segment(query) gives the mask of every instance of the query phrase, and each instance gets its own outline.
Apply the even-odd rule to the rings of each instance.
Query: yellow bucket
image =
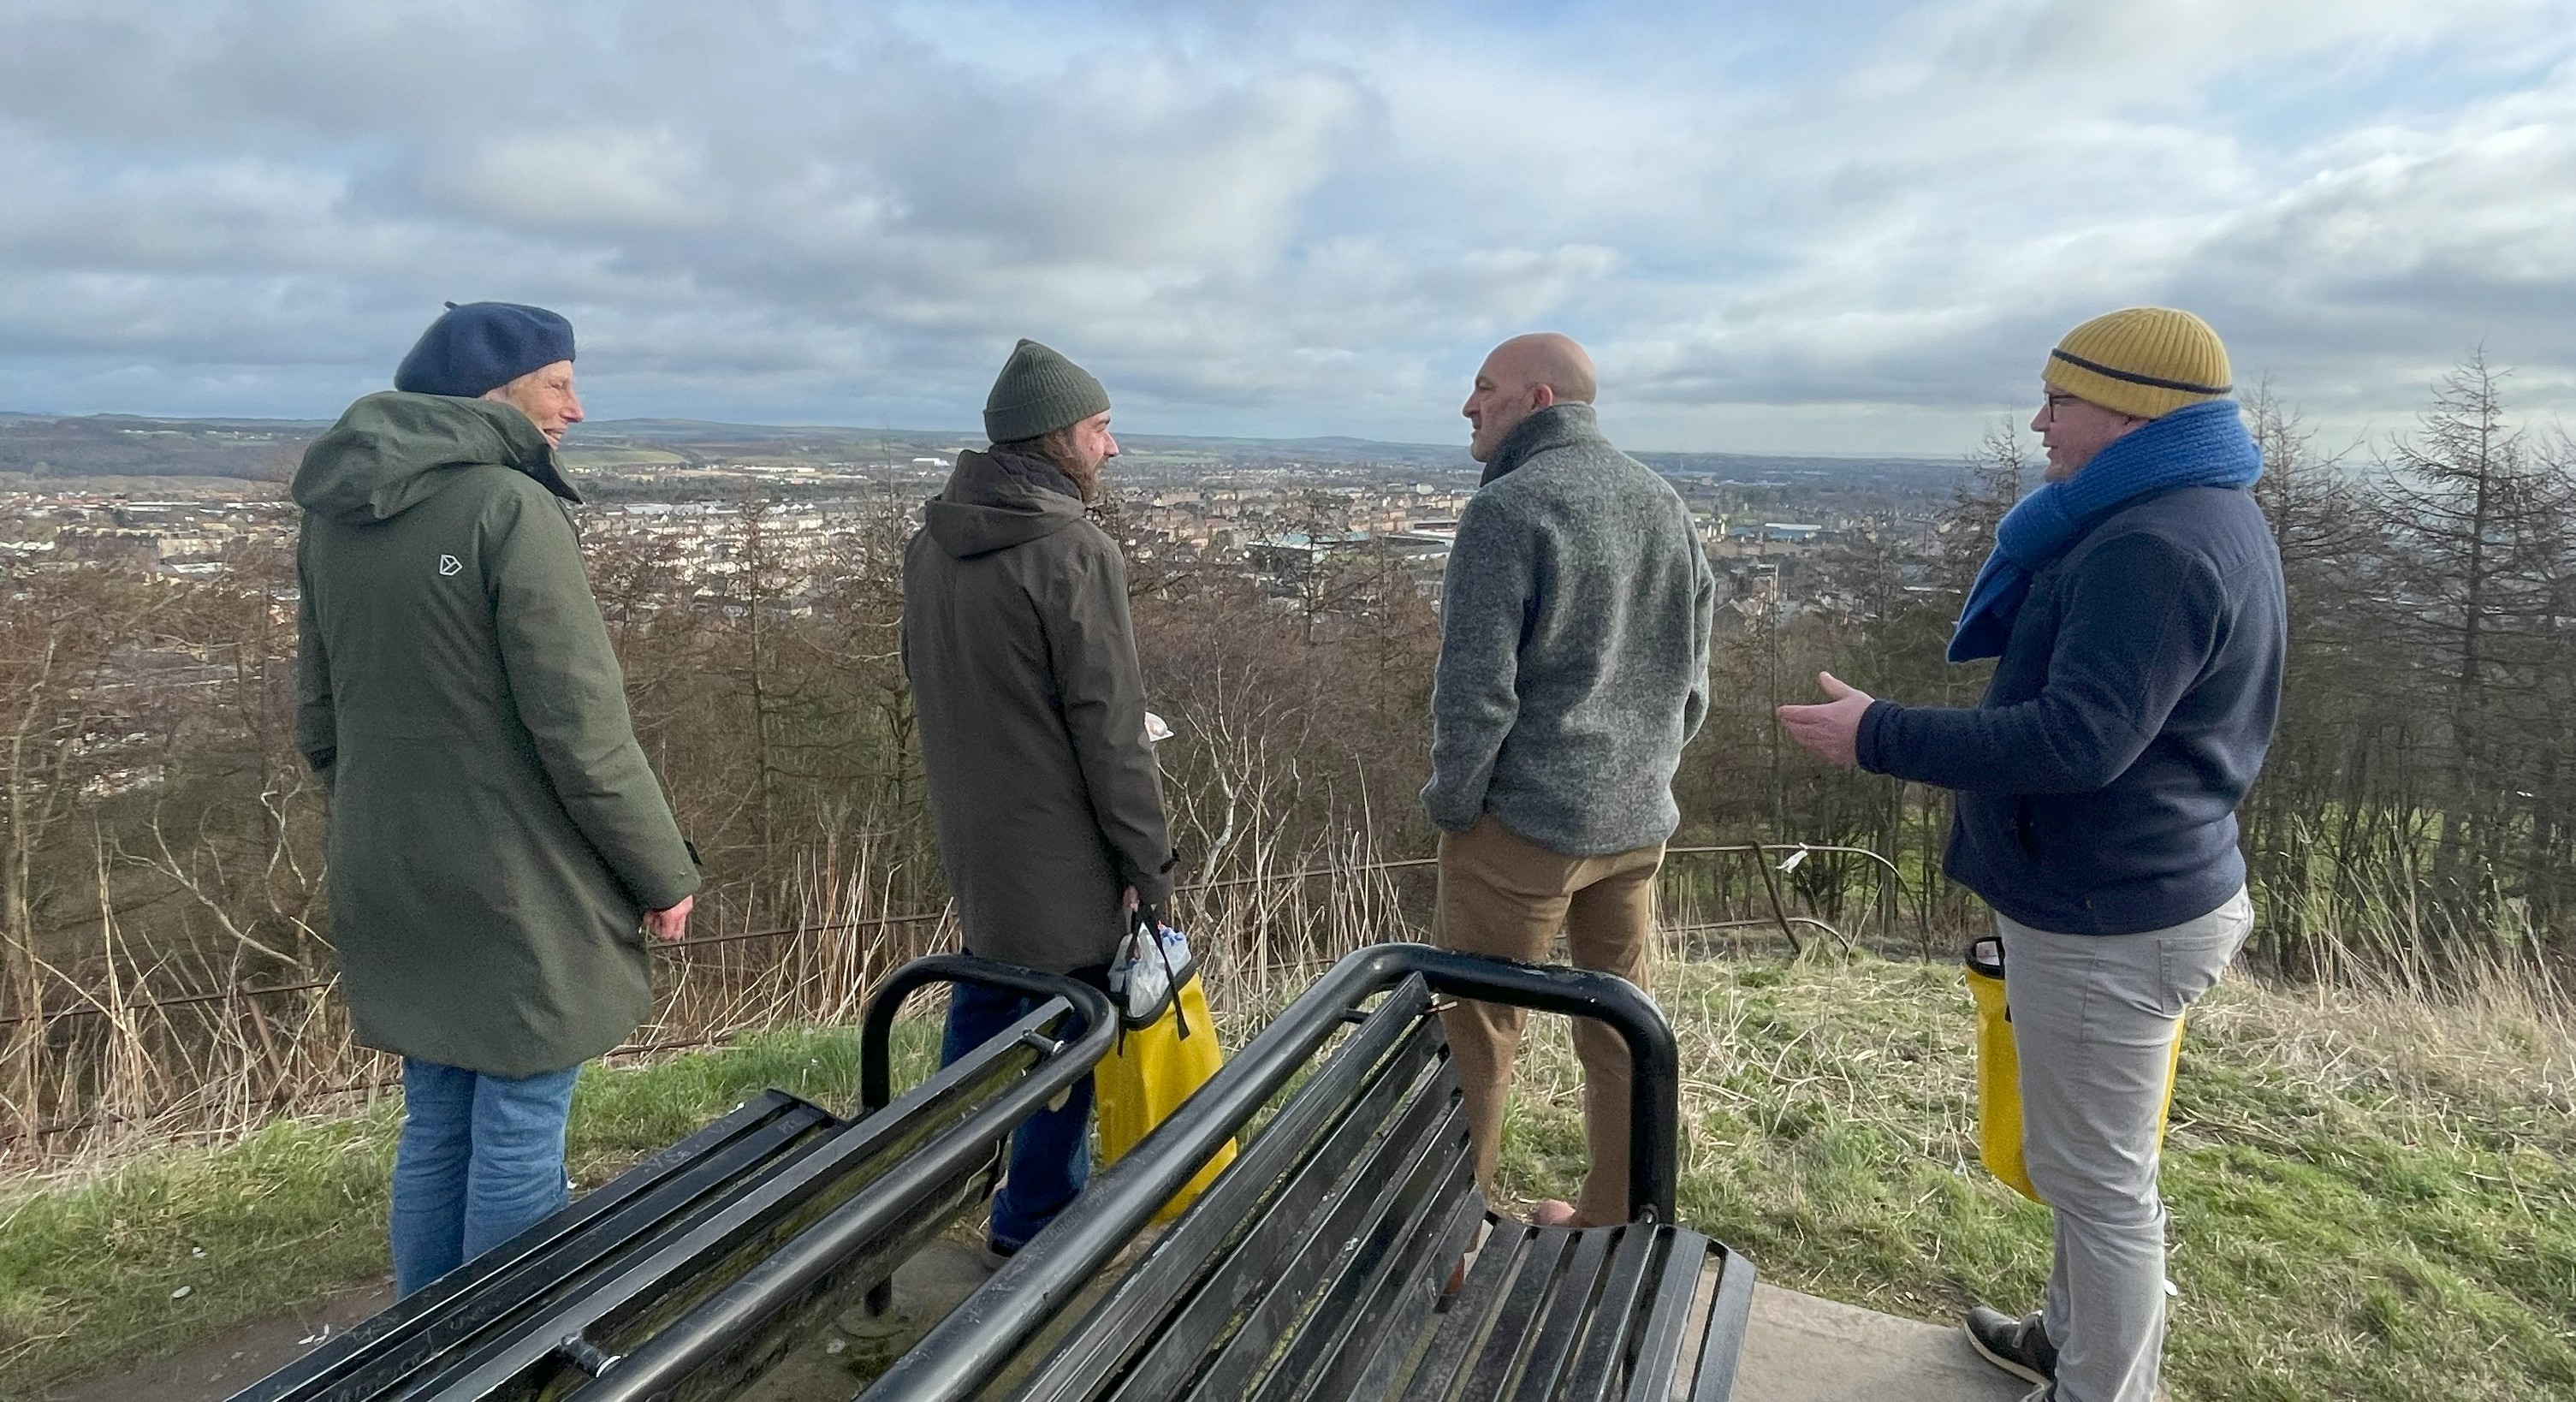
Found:
[[[2024,1155],[2022,1103],[2016,1042],[2007,1000],[2004,951],[1999,937],[1987,936],[1971,941],[1963,961],[1977,1017],[1977,1091],[1980,1158],[1997,1179],[2034,1202],[2045,1202],[2028,1177]],[[2169,1059],[2157,1134],[2159,1149],[2168,1124],[2183,1030],[2178,1020]]]

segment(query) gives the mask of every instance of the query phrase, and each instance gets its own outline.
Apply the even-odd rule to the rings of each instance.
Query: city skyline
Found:
[[[2576,35],[2562,0],[2396,3],[1978,0],[1803,7],[1242,5],[1214,15],[1163,3],[697,7],[661,4],[37,3],[0,21],[0,410],[326,419],[388,374],[440,301],[497,298],[555,305],[580,327],[582,385],[594,416],[776,424],[969,425],[1013,336],[1046,339],[1102,375],[1124,430],[1157,435],[1463,442],[1456,404],[1487,344],[1539,325],[1584,338],[1602,362],[1604,424],[1638,451],[1952,456],[2001,415],[2028,415],[2044,350],[2076,319],[2146,301],[2199,310],[2228,338],[2241,385],[2265,375],[2334,442],[2404,430],[2435,377],[2477,348],[2503,366],[2517,419],[2553,427],[2576,405]]]

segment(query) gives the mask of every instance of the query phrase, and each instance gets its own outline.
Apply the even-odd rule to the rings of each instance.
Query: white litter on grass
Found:
[[[318,1331],[299,1340],[299,1346],[313,1345],[325,1341],[331,1336],[332,1327],[329,1323],[322,1324]]]
[[[846,1351],[847,1343],[841,1340],[835,1339],[828,1342],[825,1347],[827,1354],[838,1355]]]
[[[172,1292],[170,1298],[174,1300],[185,1298],[191,1294],[194,1286],[183,1285]]]
[[[2182,1293],[2176,1283],[2169,1278],[2163,1281],[2164,1293],[2171,1298],[2180,1298]]]

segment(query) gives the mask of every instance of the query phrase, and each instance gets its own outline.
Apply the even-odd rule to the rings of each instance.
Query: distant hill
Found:
[[[1959,457],[1837,457],[1715,453],[1638,452],[1631,455],[1666,475],[1703,477],[1749,485],[1805,483],[1862,479],[1946,484],[1958,478],[1962,465]]]
[[[62,478],[101,476],[217,476],[279,481],[290,475],[305,445],[329,425],[323,421],[214,418],[169,419],[127,415],[56,416],[0,411],[0,472]],[[625,448],[641,463],[912,461],[983,444],[972,430],[721,423],[683,419],[640,418],[587,422],[566,443],[576,461],[613,473]],[[1289,439],[1121,434],[1132,468],[1175,468],[1194,465],[1368,467],[1466,473],[1476,467],[1463,444],[1392,443],[1340,435]],[[1668,474],[1769,486],[1873,479],[1911,484],[1955,477],[1957,459],[1804,457],[1713,453],[1638,453],[1640,459]]]
[[[305,445],[328,424],[314,421],[230,419],[173,420],[124,415],[68,417],[0,414],[0,472],[59,478],[110,476],[210,476],[279,481],[290,475]]]

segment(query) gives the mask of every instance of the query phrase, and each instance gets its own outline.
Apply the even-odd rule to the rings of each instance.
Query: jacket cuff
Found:
[[[1855,756],[1859,767],[1869,772],[1885,774],[1892,773],[1895,757],[1888,752],[1896,747],[1891,729],[1905,708],[1887,699],[1877,699],[1865,710],[1856,733]]]
[[[1425,786],[1420,796],[1427,816],[1438,829],[1446,833],[1459,834],[1471,830],[1484,815],[1481,798],[1472,806],[1465,803],[1452,791],[1444,788],[1436,777]]]
[[[1140,903],[1167,910],[1172,897],[1179,858],[1179,852],[1175,848],[1165,858],[1159,867],[1151,871],[1129,873],[1128,882],[1135,890]]]
[[[655,911],[668,909],[701,889],[703,882],[698,871],[660,873],[660,881],[635,887],[631,892],[646,911]]]

